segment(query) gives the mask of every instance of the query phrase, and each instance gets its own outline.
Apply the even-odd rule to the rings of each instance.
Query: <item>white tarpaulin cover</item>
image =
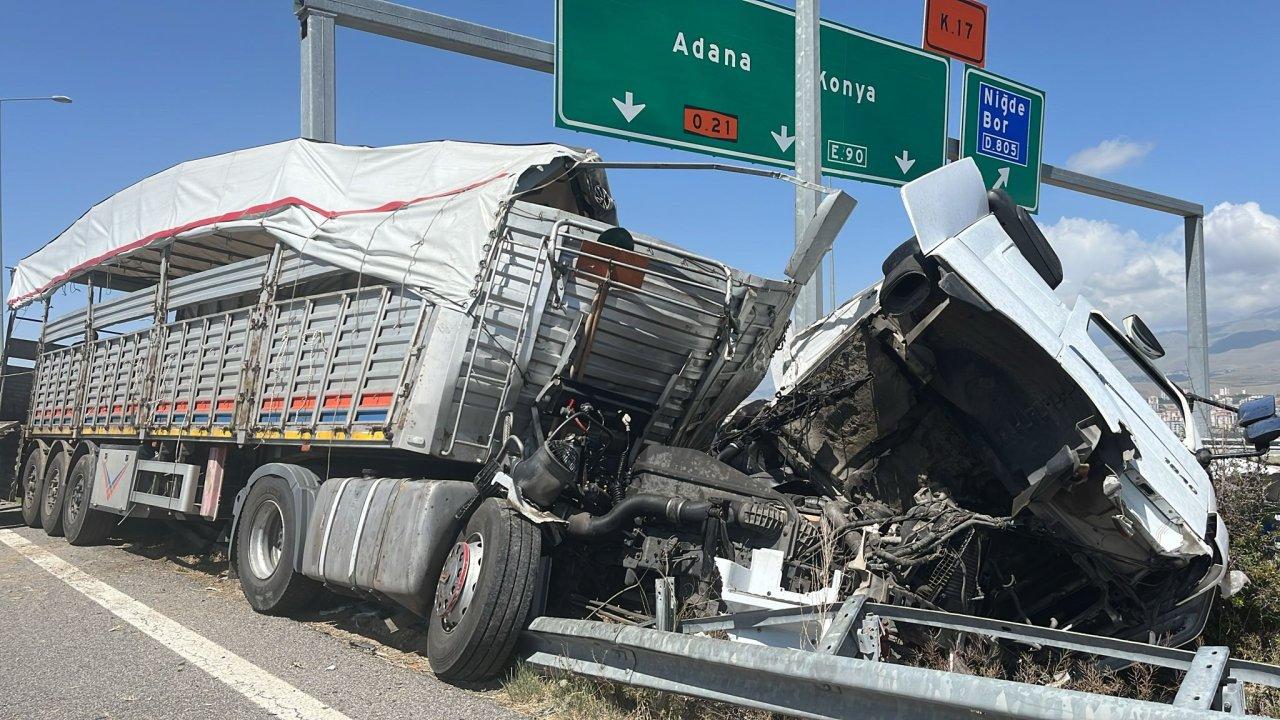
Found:
[[[375,148],[336,145],[298,139],[185,162],[139,182],[96,205],[52,241],[17,264],[7,302],[13,307],[36,299],[81,272],[176,239],[186,240],[212,234],[265,233],[299,252],[323,262],[406,285],[460,305],[468,303],[500,201],[510,194],[522,172],[561,157],[583,160],[586,154],[560,145],[492,145],[445,141]]]

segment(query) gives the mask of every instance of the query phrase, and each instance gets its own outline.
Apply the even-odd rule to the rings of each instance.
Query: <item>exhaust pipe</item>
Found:
[[[932,281],[920,262],[919,256],[913,254],[902,259],[888,272],[880,288],[879,299],[881,307],[888,313],[895,316],[908,314],[920,307],[928,298],[932,289]]]

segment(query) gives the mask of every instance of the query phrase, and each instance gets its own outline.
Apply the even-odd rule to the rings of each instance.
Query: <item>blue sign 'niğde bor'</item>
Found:
[[[979,84],[978,129],[976,153],[1026,166],[1030,125],[1031,99],[983,82]]]

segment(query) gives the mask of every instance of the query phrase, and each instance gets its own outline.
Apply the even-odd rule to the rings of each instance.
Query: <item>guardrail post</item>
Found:
[[[1205,710],[1211,709],[1218,700],[1226,674],[1229,650],[1226,646],[1203,646],[1196,651],[1194,658],[1184,677],[1173,702],[1174,706]]]
[[[1246,703],[1244,682],[1234,679],[1229,679],[1222,687],[1220,707],[1218,709],[1228,713],[1242,715],[1246,714]]]
[[[656,606],[655,611],[656,629],[664,631],[675,631],[676,625],[674,594],[674,580],[669,577],[662,577],[655,581]]]
[[[824,654],[841,655],[856,627],[860,629],[860,620],[867,595],[854,595],[845,601],[827,629],[820,639],[817,651]]]

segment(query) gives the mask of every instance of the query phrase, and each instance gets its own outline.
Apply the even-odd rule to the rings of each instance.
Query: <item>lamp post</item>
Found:
[[[7,325],[5,321],[6,299],[4,292],[5,267],[3,256],[2,182],[3,178],[2,162],[0,162],[0,346],[7,344]],[[0,118],[2,118],[3,103],[13,102],[36,101],[50,101],[65,104],[71,103],[73,99],[64,95],[48,96],[0,98]],[[0,149],[0,160],[2,160],[2,149]]]

